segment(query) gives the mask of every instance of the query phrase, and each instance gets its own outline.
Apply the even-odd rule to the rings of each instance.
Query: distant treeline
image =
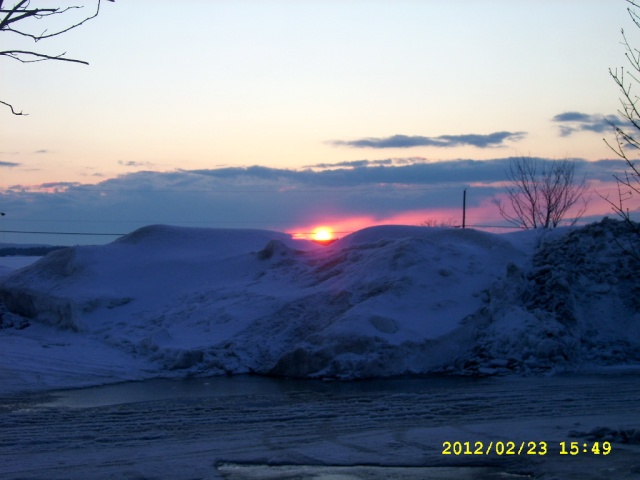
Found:
[[[10,247],[0,247],[0,257],[13,256],[43,256],[47,254],[52,251],[62,249],[68,247],[60,246],[27,246],[23,247],[15,246]]]

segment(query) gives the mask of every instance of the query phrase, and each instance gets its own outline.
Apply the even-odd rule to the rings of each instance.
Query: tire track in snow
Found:
[[[215,477],[214,464],[221,461],[323,464],[439,465],[478,462],[478,458],[443,458],[439,441],[447,436],[452,441],[464,441],[463,435],[480,440],[508,435],[532,441],[548,441],[567,437],[571,426],[579,422],[583,431],[598,426],[623,427],[618,423],[640,418],[640,379],[629,376],[503,378],[431,383],[427,380],[322,385],[318,382],[303,383],[299,391],[170,399],[85,408],[50,408],[33,405],[28,398],[3,401],[0,407],[0,478],[73,478],[89,466],[106,475],[126,472],[170,478],[167,473],[188,461],[196,468]],[[520,458],[514,459],[479,459],[486,463],[530,466],[541,469],[559,459]],[[528,438],[541,432],[553,432],[554,438]],[[166,471],[157,470],[159,464],[166,465]]]

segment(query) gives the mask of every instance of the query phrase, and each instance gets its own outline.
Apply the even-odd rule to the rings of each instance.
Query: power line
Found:
[[[122,233],[98,232],[73,232],[51,231],[35,231],[13,230],[0,230],[0,233],[38,234],[49,235],[89,236],[124,236],[132,232]],[[476,228],[487,228],[510,229],[519,229],[519,227],[511,226],[487,225],[467,225],[467,227]],[[317,232],[284,232],[293,236],[304,235],[313,235]],[[332,231],[333,234],[350,234],[356,231]],[[453,225],[449,228],[462,228],[458,225]],[[212,229],[217,227],[208,227]]]
[[[75,235],[98,236],[123,236],[127,233],[99,233],[77,232],[68,232],[46,231],[30,231],[8,230],[0,230],[0,233],[14,233],[35,234],[70,235]]]
[[[12,230],[0,230],[0,233],[11,233],[34,234],[68,235],[102,236],[122,236],[126,235],[132,232],[124,233],[108,233],[102,232],[98,233],[90,232],[71,232],[49,231],[34,231]],[[292,235],[313,235],[317,232],[282,232]],[[347,234],[354,233],[354,231],[333,231],[334,234]],[[214,226],[209,228],[215,228]]]

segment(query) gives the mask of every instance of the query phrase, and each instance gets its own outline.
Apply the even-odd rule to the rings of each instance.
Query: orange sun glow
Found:
[[[313,230],[313,240],[319,242],[327,242],[333,240],[333,234],[332,230],[326,227],[319,227]]]

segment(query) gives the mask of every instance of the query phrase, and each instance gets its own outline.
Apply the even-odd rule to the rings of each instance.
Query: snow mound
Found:
[[[123,357],[130,358],[129,376],[137,377],[254,373],[303,377],[361,378],[439,372],[481,374],[532,372],[640,361],[640,318],[636,301],[639,278],[637,261],[621,252],[618,243],[628,241],[622,223],[608,220],[583,228],[548,233],[525,232],[515,235],[499,235],[471,230],[400,226],[367,227],[326,247],[293,239],[284,233],[256,230],[225,230],[154,226],[145,227],[110,244],[96,247],[75,247],[52,252],[38,262],[7,277],[0,285],[0,298],[17,326],[16,315],[28,318],[28,329],[5,329],[0,364],[26,345],[50,342],[59,335],[77,337],[77,345],[65,349],[83,360],[83,372],[91,372],[91,355],[80,346],[104,345],[103,359],[118,353],[113,381],[119,380]],[[61,353],[47,367],[50,378]],[[19,377],[21,366],[13,362],[10,368]],[[104,373],[95,382],[104,382]]]
[[[640,260],[629,253],[625,245],[631,245],[637,240],[625,223],[604,218],[603,221],[570,231],[561,236],[543,240],[532,256],[529,268],[524,270],[514,265],[509,266],[506,277],[488,289],[487,305],[477,313],[477,321],[485,325],[476,338],[474,350],[466,356],[464,366],[475,371],[489,372],[508,366],[513,369],[538,371],[577,368],[581,366],[640,363]]]
[[[155,257],[161,252],[165,252],[174,257],[178,255],[200,255],[204,253],[208,256],[215,255],[222,257],[258,250],[271,240],[276,239],[286,244],[293,242],[289,234],[265,230],[243,229],[215,229],[180,227],[165,225],[150,225],[139,229],[114,241],[108,248],[127,246],[137,246],[140,252],[146,252]]]
[[[396,240],[407,239],[421,239],[440,244],[467,244],[489,249],[513,249],[513,244],[501,236],[472,229],[444,228],[397,225],[386,225],[365,228],[340,239],[332,244],[330,248],[339,250],[347,248],[352,248],[357,245],[374,245],[385,244]]]

